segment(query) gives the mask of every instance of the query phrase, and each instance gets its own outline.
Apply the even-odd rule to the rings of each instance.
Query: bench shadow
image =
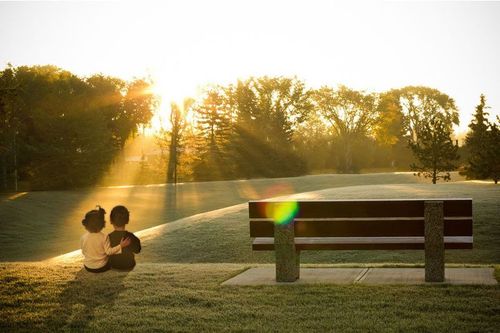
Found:
[[[127,271],[110,271],[103,273],[90,273],[83,268],[75,274],[75,278],[67,283],[63,290],[56,300],[56,308],[50,313],[46,322],[48,327],[56,330],[85,331],[98,314],[96,311],[100,306],[111,307],[120,294],[124,289],[124,280],[129,272]]]

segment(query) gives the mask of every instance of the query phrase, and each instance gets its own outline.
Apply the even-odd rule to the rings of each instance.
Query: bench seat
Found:
[[[400,250],[425,249],[425,242],[423,236],[413,236],[411,237],[295,237],[295,248],[300,251],[305,250]],[[444,236],[444,243],[445,249],[473,249],[473,236]],[[253,240],[252,245],[252,249],[256,251],[265,251],[274,250],[274,237],[258,237]]]

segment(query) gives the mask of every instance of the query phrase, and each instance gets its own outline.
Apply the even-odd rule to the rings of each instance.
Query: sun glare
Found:
[[[155,111],[148,128],[145,129],[146,135],[153,135],[158,133],[162,130],[169,130],[171,127],[170,121],[171,103],[175,103],[182,107],[184,99],[188,97],[196,97],[198,88],[198,84],[194,78],[183,77],[180,75],[176,77],[165,73],[153,75],[153,79],[154,83],[152,87],[152,92],[157,95],[160,101],[158,107]]]

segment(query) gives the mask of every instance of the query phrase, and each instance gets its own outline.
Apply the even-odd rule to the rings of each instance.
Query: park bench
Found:
[[[300,277],[300,251],[308,250],[425,250],[425,280],[429,282],[444,282],[444,249],[472,249],[473,244],[472,229],[472,199],[416,199],[400,200],[377,199],[373,200],[284,201],[249,201],[250,237],[253,238],[252,249],[258,251],[274,250],[276,258],[276,281],[281,282],[293,282]]]

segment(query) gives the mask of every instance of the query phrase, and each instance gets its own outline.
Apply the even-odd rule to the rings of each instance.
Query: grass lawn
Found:
[[[293,332],[314,331],[427,332],[498,332],[500,320],[500,286],[457,286],[441,285],[407,286],[319,285],[240,287],[219,286],[221,282],[239,273],[249,266],[242,264],[141,264],[131,273],[109,272],[98,275],[88,273],[75,265],[63,266],[38,263],[0,263],[0,331],[11,332],[24,330],[109,332],[122,331],[274,331]]]
[[[138,256],[144,262],[168,262],[191,263],[199,262],[252,263],[274,263],[274,252],[252,251],[249,235],[247,204],[196,217],[188,218],[176,225],[168,225],[155,231],[150,239],[144,239],[144,252]],[[330,189],[313,193],[313,198],[323,199],[382,198],[473,197],[474,228],[474,250],[450,250],[446,252],[446,263],[482,263],[493,264],[500,263],[500,187],[493,184],[458,182],[437,185],[421,184],[356,186]],[[301,262],[308,263],[424,263],[424,250],[420,251],[305,251],[301,253]],[[306,192],[305,197],[309,197]]]
[[[129,228],[132,231],[140,230],[176,220],[188,216],[245,202],[249,200],[337,187],[373,184],[395,184],[402,183],[409,184],[424,181],[408,173],[383,173],[378,174],[344,175],[317,175],[289,178],[263,179],[190,183],[181,184],[177,186],[163,185],[100,188],[70,191],[46,191],[30,192],[13,200],[4,195],[0,200],[0,261],[39,260],[46,259],[78,248],[80,237],[84,231],[81,225],[81,221],[85,213],[99,204],[109,212],[114,205],[123,204],[130,208],[132,221]],[[461,179],[455,174],[453,179]],[[109,225],[105,231],[111,231]]]
[[[74,255],[58,261],[0,263],[0,332],[35,331],[86,331],[91,332],[138,331],[272,331],[295,332],[311,331],[432,332],[497,332],[500,325],[500,286],[402,285],[290,285],[250,287],[220,286],[222,282],[254,265],[274,262],[273,252],[251,252],[246,200],[309,191],[298,196],[310,199],[473,197],[474,223],[474,250],[446,251],[446,263],[495,265],[495,277],[500,281],[500,187],[488,183],[458,182],[434,185],[424,184],[409,174],[329,175],[270,180],[200,183],[178,187],[172,199],[172,187],[101,188],[94,191],[33,192],[12,200],[5,197],[0,204],[0,260],[8,261],[46,258],[78,248],[78,239],[83,230],[79,221],[91,202],[97,201],[109,209],[113,204],[124,203],[130,207],[132,214],[131,231],[170,222],[140,233],[144,248],[137,258],[139,263],[133,272],[86,273]],[[339,265],[357,266],[372,263],[382,266],[418,266],[424,262],[423,251],[305,251],[300,260],[310,266]]]

